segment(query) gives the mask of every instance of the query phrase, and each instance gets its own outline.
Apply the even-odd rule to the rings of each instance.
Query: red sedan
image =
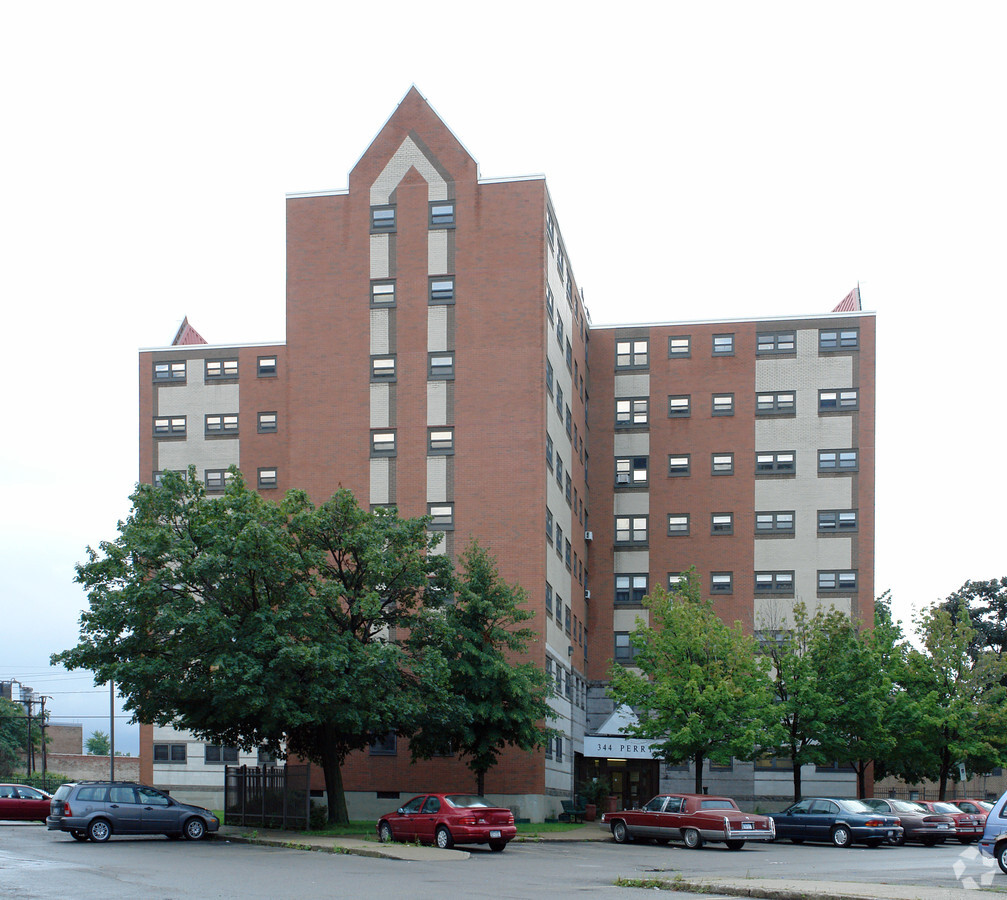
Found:
[[[960,843],[967,844],[976,842],[982,837],[985,821],[985,816],[963,811],[953,803],[942,801],[915,801],[933,813],[950,816],[955,821],[956,837]]]
[[[600,826],[610,829],[616,843],[624,843],[640,839],[653,839],[665,844],[671,839],[682,840],[687,848],[697,849],[707,842],[722,842],[731,850],[740,850],[746,841],[771,841],[775,839],[775,825],[771,817],[742,812],[732,798],[686,793],[657,795],[641,809],[625,810],[603,814]]]
[[[24,820],[45,822],[50,810],[51,795],[43,791],[29,786],[17,784],[0,784],[0,820]]]
[[[430,843],[442,849],[449,849],[456,844],[473,844],[486,843],[494,853],[504,850],[508,842],[516,836],[516,826],[511,809],[491,806],[480,796],[436,793],[417,796],[393,813],[382,816],[377,823],[378,838],[383,842],[397,841]]]

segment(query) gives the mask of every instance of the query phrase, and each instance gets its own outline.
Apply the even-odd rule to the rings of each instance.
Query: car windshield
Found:
[[[450,805],[457,808],[489,808],[490,804],[482,797],[470,795],[448,795],[445,798]]]
[[[870,813],[877,812],[858,799],[846,799],[844,800],[838,801],[843,808],[850,812],[861,813]]]

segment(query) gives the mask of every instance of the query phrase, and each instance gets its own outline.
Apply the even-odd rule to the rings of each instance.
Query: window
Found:
[[[649,364],[649,342],[645,340],[625,340],[616,342],[616,369],[639,368],[646,368]]]
[[[205,416],[205,435],[210,436],[223,434],[234,435],[238,433],[238,418],[237,414],[214,414]]]
[[[428,301],[429,305],[452,305],[455,301],[455,286],[454,277],[448,277],[440,276],[429,280],[429,294]]]
[[[791,330],[776,332],[762,332],[757,334],[757,354],[794,354],[796,350],[796,332]]]
[[[184,360],[178,361],[155,362],[153,365],[153,382],[165,382],[184,383],[186,380],[186,364]]]
[[[688,535],[690,532],[690,518],[689,514],[676,513],[668,515],[668,527],[667,531],[669,536],[677,536]]]
[[[396,296],[396,285],[394,281],[371,281],[371,288],[370,305],[374,307],[391,306],[395,304]]]
[[[820,534],[833,534],[847,532],[853,532],[858,531],[857,510],[819,510],[817,519],[818,523],[817,529]]]
[[[734,453],[716,453],[711,455],[711,475],[734,475]]]
[[[615,604],[641,604],[648,591],[648,574],[615,574]]]
[[[777,474],[794,474],[796,470],[796,465],[795,461],[796,455],[794,451],[779,451],[767,453],[756,453],[756,475]]]
[[[547,506],[546,511],[546,534],[548,543],[552,543],[553,539],[552,530],[553,532],[554,519],[553,514]]]
[[[430,353],[428,356],[428,378],[431,380],[448,380],[454,378],[454,353]]]
[[[731,394],[713,394],[711,402],[711,415],[716,416],[734,416],[734,396],[732,392]]]
[[[432,229],[443,228],[453,228],[455,225],[455,205],[454,201],[436,201],[430,203],[429,210],[429,226]]]
[[[204,479],[207,492],[223,492],[231,477],[231,473],[223,469],[209,469],[204,471]]]
[[[277,431],[277,413],[274,411],[265,411],[257,413],[257,431],[260,433],[269,433]]]
[[[733,534],[733,513],[713,513],[711,516],[711,535],[729,535]]]
[[[449,531],[454,529],[453,512],[453,504],[449,503],[428,504],[428,514],[431,518],[431,522],[427,526],[429,530],[434,530]]]
[[[396,360],[394,356],[371,357],[371,381],[391,381],[395,380],[396,374]]]
[[[715,356],[730,356],[734,355],[734,334],[714,334],[712,338],[712,354]]]
[[[205,360],[205,381],[236,378],[238,377],[238,359],[227,359],[225,360]]]
[[[630,544],[646,544],[648,539],[648,516],[620,516],[615,518],[615,543]]]
[[[674,454],[669,456],[668,470],[669,476],[688,476],[690,473],[690,454]]]
[[[450,455],[454,453],[453,436],[453,428],[430,428],[428,431],[428,455]]]
[[[818,452],[818,473],[849,472],[858,471],[858,451],[854,449],[846,450],[823,450]]]
[[[669,417],[690,417],[690,395],[673,395],[668,397],[668,413]]]
[[[257,481],[259,489],[273,489],[277,487],[277,468],[259,468],[257,471]]]
[[[668,348],[668,358],[687,358],[691,356],[691,335],[678,335],[669,337]]]
[[[393,731],[388,733],[374,741],[369,748],[369,755],[375,755],[392,756],[397,754],[396,734]],[[415,800],[416,804],[416,808],[414,811],[418,812],[420,803]],[[423,798],[418,798],[419,801]]]
[[[819,390],[819,412],[849,411],[858,409],[858,390],[853,389],[845,390]]]
[[[394,206],[375,206],[371,208],[371,232],[393,232],[396,228],[396,210]]]
[[[371,431],[371,451],[370,455],[373,457],[382,456],[394,456],[396,453],[396,431]]]
[[[615,632],[614,637],[614,660],[621,663],[629,662],[634,659],[638,652],[636,648],[631,644],[629,632]]]
[[[645,486],[648,481],[648,456],[620,458],[615,459],[615,481],[617,486]]]
[[[257,358],[257,377],[275,377],[277,374],[277,356],[265,356]]]
[[[551,616],[553,608],[553,590],[550,584],[546,582],[545,591],[545,605],[547,614]],[[551,663],[551,659],[547,659],[547,663]],[[551,673],[551,665],[549,668]]]
[[[627,398],[615,400],[616,410],[615,424],[617,428],[625,428],[637,426],[644,426],[648,424],[648,412],[649,402],[648,398]]]
[[[792,391],[758,393],[756,397],[756,416],[792,416],[796,414],[796,393]]]
[[[794,593],[794,571],[763,571],[755,573],[755,593],[771,593],[791,595]]]
[[[824,329],[819,331],[819,351],[852,350],[859,349],[859,331],[856,327],[848,329]]]
[[[729,572],[715,572],[711,574],[711,593],[722,594],[728,594],[733,592],[733,573]]]
[[[186,762],[186,749],[187,745],[184,743],[153,743],[153,758],[154,762],[164,763],[183,764]]]
[[[820,571],[818,573],[818,592],[855,592],[857,588],[857,571]]]
[[[795,512],[791,511],[778,511],[756,512],[755,519],[755,528],[756,534],[794,534]]]
[[[215,764],[238,763],[238,748],[220,745],[206,744],[204,747],[204,764]]]
[[[185,437],[186,433],[186,416],[175,416],[173,417],[155,417],[153,421],[153,433],[155,437]]]

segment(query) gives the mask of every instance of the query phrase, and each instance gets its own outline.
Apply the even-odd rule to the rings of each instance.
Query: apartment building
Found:
[[[795,601],[832,602],[858,616],[870,608],[873,586],[873,317],[858,309],[810,318],[592,327],[544,178],[480,179],[476,162],[416,90],[411,89],[349,174],[348,189],[287,196],[287,341],[240,347],[206,342],[186,321],[170,346],[140,353],[140,479],[152,481],[164,470],[196,465],[210,491],[222,490],[231,463],[267,497],[302,487],[319,503],[343,486],[371,507],[394,505],[405,515],[430,515],[430,528],[444,534],[439,551],[454,557],[475,537],[494,553],[503,577],[526,588],[539,639],[529,652],[553,677],[554,741],[539,753],[508,752],[487,778],[487,794],[535,821],[554,812],[588,774],[609,775],[626,801],[678,779],[637,745],[620,753],[608,746],[624,720],[604,694],[611,661],[629,662],[627,638],[648,588],[695,565],[723,614],[753,630]],[[458,759],[447,757],[412,766],[405,741],[392,736],[348,760],[343,773],[352,817],[368,817],[415,790],[472,790],[475,779]],[[144,778],[177,785],[207,766],[203,746],[147,727],[140,732]],[[721,774],[748,796],[768,781],[751,767]]]

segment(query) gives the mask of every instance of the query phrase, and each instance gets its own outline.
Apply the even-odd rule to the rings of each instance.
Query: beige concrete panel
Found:
[[[370,428],[390,428],[390,384],[370,384]]]
[[[432,456],[427,458],[427,503],[434,503],[445,502],[449,499],[447,495],[447,456]]]
[[[428,232],[428,275],[435,275],[449,274],[451,270],[448,263],[449,255],[449,229],[436,229]]]
[[[389,503],[390,479],[390,460],[386,458],[375,458],[370,460],[370,492],[369,503],[374,504]]]
[[[448,383],[445,381],[427,382],[427,425],[432,426],[438,426],[450,424],[447,417],[447,393]]]
[[[429,185],[429,201],[443,200],[448,198],[447,185],[439,172],[410,137],[406,137],[403,142],[387,164],[370,189],[370,205],[384,205],[390,203],[390,196],[410,168],[414,167]]]
[[[390,269],[390,234],[370,234],[370,278],[374,279],[381,278],[388,278]]]
[[[649,492],[616,492],[614,499],[614,514],[618,516],[631,515],[645,515],[649,513]],[[660,527],[660,523],[651,521],[651,530]]]
[[[448,338],[448,306],[430,306],[428,310],[428,352],[441,352],[450,350]]]
[[[390,311],[386,309],[371,309],[370,314],[370,355],[385,355],[390,352],[389,335]]]
[[[635,374],[617,374],[614,378],[614,398],[631,397],[648,397],[650,393],[650,373],[637,373]],[[654,416],[656,410],[651,410],[649,415]]]
[[[631,456],[644,456],[650,454],[650,432],[635,432],[627,433],[615,432],[614,437],[614,457]]]

